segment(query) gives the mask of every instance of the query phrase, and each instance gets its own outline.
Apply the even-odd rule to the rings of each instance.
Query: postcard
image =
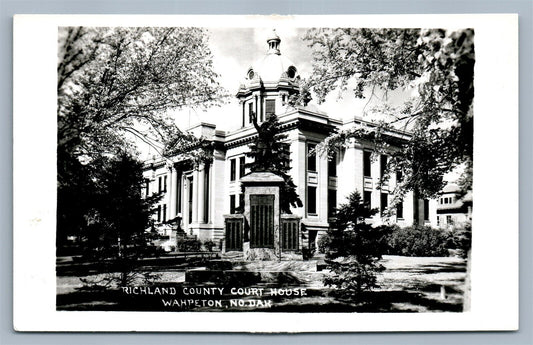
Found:
[[[14,28],[14,328],[21,331],[292,332],[517,330],[518,318],[518,20],[513,14],[465,15],[170,16],[16,15]]]

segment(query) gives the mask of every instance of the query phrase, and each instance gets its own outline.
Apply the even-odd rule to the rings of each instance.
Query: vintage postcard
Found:
[[[21,331],[163,331],[288,332],[511,330],[518,329],[518,27],[516,15],[258,16],[85,16],[20,15],[14,18],[14,328]]]

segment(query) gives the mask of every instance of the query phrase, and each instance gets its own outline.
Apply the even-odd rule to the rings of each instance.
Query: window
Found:
[[[275,114],[275,100],[270,99],[266,99],[268,100],[265,100],[265,113],[266,117],[264,117],[268,120],[270,117],[270,116]]]
[[[371,196],[372,192],[370,191],[364,191],[363,198],[363,202],[366,207],[371,208]]]
[[[453,225],[452,215],[451,217],[451,215],[447,215],[446,217],[446,221],[448,225]]]
[[[161,220],[161,207],[162,206],[158,205],[157,210],[157,221],[160,222]]]
[[[245,157],[240,157],[239,160],[239,177],[242,178],[245,174]]]
[[[381,155],[380,158],[380,175],[382,179],[384,177],[387,166],[388,158],[386,155]]]
[[[167,190],[167,175],[164,176],[163,191],[166,192]]]
[[[294,66],[290,66],[287,72],[287,76],[291,79],[293,79],[296,75],[296,68]]]
[[[189,182],[188,185],[189,189],[188,194],[188,222],[191,223],[192,223],[192,214],[193,188],[194,190],[193,185],[194,185],[193,181],[193,177],[192,176],[188,178]]]
[[[162,177],[160,177],[162,176],[158,177],[158,192],[161,193],[162,189]]]
[[[387,209],[388,205],[388,194],[386,193],[381,193],[381,201],[380,205],[381,211],[381,216],[383,216],[386,209]]]
[[[337,195],[336,190],[332,189],[328,189],[328,218],[334,217],[335,215],[336,206],[337,202]]]
[[[244,213],[244,194],[242,193],[240,194],[239,195],[239,210],[240,212]]]
[[[316,192],[317,188],[313,186],[308,186],[307,191],[307,206],[308,214],[316,214]]]
[[[231,159],[230,164],[230,181],[235,181],[236,179],[236,159]]]
[[[149,195],[149,188],[150,182],[147,178],[146,183],[146,197],[150,196]]]
[[[401,170],[397,170],[396,173],[396,183],[398,183],[402,181],[403,179],[403,172]]]
[[[204,173],[205,173],[204,184],[204,210],[203,219],[204,223],[208,223],[209,221],[209,213],[210,197],[209,199],[210,193],[209,189],[210,187],[210,165],[206,165]]]
[[[364,176],[367,177],[371,177],[371,152],[365,151],[363,153],[363,164]]]
[[[316,147],[316,145],[314,144],[308,144],[307,147],[307,170],[310,171],[316,171],[316,153],[313,153],[311,154]]]
[[[441,217],[437,216],[437,226],[441,225],[440,224],[440,218]]]
[[[249,104],[248,102],[248,111],[249,119],[249,123],[252,123],[253,121],[252,114],[253,116],[253,103],[251,100]]]
[[[427,221],[429,220],[429,200],[427,199],[422,200],[424,201],[424,220]]]
[[[163,206],[162,221],[165,222],[166,220],[166,216],[167,206],[165,203]]]
[[[328,161],[328,176],[333,177],[337,176],[337,155],[338,154],[334,153],[332,158]]]
[[[403,201],[400,201],[396,206],[396,211],[397,219],[403,219]]]
[[[182,211],[182,199],[181,201],[182,192],[181,187],[182,189],[182,178],[181,173],[179,177],[178,175],[177,181],[178,185],[177,184],[176,203],[176,213],[181,213]]]
[[[230,195],[230,214],[235,214],[236,208],[236,206],[235,201],[236,203],[235,195]]]

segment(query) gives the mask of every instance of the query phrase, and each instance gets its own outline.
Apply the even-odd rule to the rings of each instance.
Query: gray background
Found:
[[[234,1],[198,0],[194,1],[174,0],[0,0],[0,47],[1,51],[0,68],[1,73],[0,112],[0,156],[2,160],[0,167],[0,222],[1,226],[0,237],[0,344],[212,344],[344,344],[348,343],[369,344],[533,344],[532,256],[533,201],[532,176],[533,96],[533,56],[532,52],[533,32],[533,0],[412,0],[356,0],[352,1],[332,0],[308,0],[292,1],[286,0]],[[461,332],[439,333],[367,333],[276,335],[164,333],[117,334],[103,333],[15,333],[12,328],[12,198],[13,194],[12,179],[12,16],[17,13],[24,14],[248,14],[392,14],[439,13],[518,13],[520,33],[520,105],[520,140],[520,332]],[[332,323],[336,318],[332,314]]]

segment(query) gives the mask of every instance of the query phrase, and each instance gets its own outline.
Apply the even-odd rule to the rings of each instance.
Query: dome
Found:
[[[269,84],[277,84],[283,77],[287,81],[294,81],[297,77],[297,70],[292,61],[280,53],[280,44],[281,40],[274,29],[272,33],[267,39],[268,50],[266,55],[255,62],[248,70],[246,78],[249,83],[260,80],[264,83]]]
[[[248,72],[248,79],[259,77],[263,83],[278,83],[282,77],[290,79],[294,79],[297,75],[297,70],[292,61],[284,56],[276,54],[268,54],[261,58],[255,63],[252,66]]]

